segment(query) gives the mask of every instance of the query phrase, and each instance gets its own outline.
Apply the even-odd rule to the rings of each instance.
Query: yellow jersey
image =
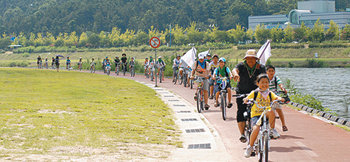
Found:
[[[259,92],[257,94],[256,101],[259,106],[263,106],[263,107],[267,106],[269,111],[271,109],[270,105],[272,101],[276,100],[278,96],[274,93],[270,91],[272,100],[271,100],[269,95],[268,94],[266,98],[262,97],[264,96]],[[255,117],[256,116],[260,116],[264,110],[260,108],[257,107],[256,104],[254,104],[251,109],[251,118]],[[254,99],[254,91],[253,91],[246,97],[249,99]]]

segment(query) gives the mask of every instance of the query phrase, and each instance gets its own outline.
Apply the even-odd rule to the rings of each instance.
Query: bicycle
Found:
[[[147,78],[149,78],[149,73],[147,72],[148,68],[149,67],[145,65],[144,68],[145,71],[144,74],[146,77]]]
[[[188,80],[189,72],[186,67],[185,69],[184,67],[182,79],[184,84],[184,87],[188,86],[187,85]]]
[[[135,77],[135,73],[134,66],[132,66],[131,65],[130,70],[131,77]]]
[[[120,64],[118,63],[117,65],[116,63],[115,70],[116,75],[119,75],[120,68]]]
[[[48,62],[45,62],[45,68],[48,69]]]
[[[271,102],[270,106],[259,106],[257,102],[253,100],[249,100],[248,104],[252,105],[254,104],[259,108],[264,110],[257,122],[256,125],[260,126],[260,129],[258,135],[257,141],[254,145],[254,150],[255,154],[258,154],[259,162],[265,161],[263,162],[268,162],[269,143],[270,141],[270,127],[268,119],[267,121],[266,113],[270,111],[273,111],[274,104],[278,102],[278,100]],[[268,110],[269,107],[271,107],[271,110]]]
[[[95,73],[95,64],[92,64],[90,67],[90,71],[91,73]]]
[[[78,62],[78,68],[81,72],[82,68],[82,62]]]
[[[71,68],[69,63],[68,65],[67,63],[66,68],[69,72]]]
[[[173,70],[173,74],[174,80],[173,81],[174,85],[175,85],[178,79],[178,67],[174,67]]]
[[[197,77],[196,81],[198,85],[196,92],[197,96],[196,99],[197,105],[197,109],[198,113],[202,113],[200,112],[204,111],[204,92],[203,88],[204,84],[204,79],[206,78],[202,77]]]
[[[111,66],[106,65],[106,69],[105,69],[108,76],[110,75]]]
[[[125,76],[127,69],[127,64],[125,63],[123,63],[123,75]]]
[[[163,70],[164,66],[162,66],[158,69],[160,69],[159,72],[159,82],[162,83],[162,81],[163,77],[162,79],[163,74]]]
[[[228,82],[228,78],[226,77],[222,77],[215,79],[217,80],[221,80],[221,81],[220,85],[219,85],[221,89],[220,94],[220,98],[221,100],[220,105],[222,112],[222,116],[223,120],[226,120],[227,114],[226,115],[227,110],[226,112],[227,103],[226,99],[227,95],[227,90],[226,90]]]

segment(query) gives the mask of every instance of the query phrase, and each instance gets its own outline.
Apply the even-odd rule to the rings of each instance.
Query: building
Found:
[[[350,24],[350,12],[347,8],[346,12],[335,12],[335,0],[310,0],[308,1],[298,1],[298,9],[293,9],[295,10],[290,11],[288,15],[279,15],[257,16],[248,16],[249,29],[255,30],[257,25],[262,24],[268,29],[277,27],[278,28],[285,28],[288,24],[295,28],[300,26],[304,22],[305,25],[312,28],[315,22],[319,19],[322,24],[324,24],[326,29],[327,29],[330,21],[333,20],[342,29],[346,24]]]

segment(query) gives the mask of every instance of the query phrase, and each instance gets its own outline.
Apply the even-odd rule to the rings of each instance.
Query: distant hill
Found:
[[[49,31],[55,34],[62,32],[70,32],[75,31],[78,33],[85,31],[92,31],[97,32],[102,31],[109,31],[114,27],[118,27],[123,31],[127,29],[142,30],[148,30],[152,25],[158,29],[163,30],[170,24],[178,24],[186,28],[190,23],[194,21],[203,29],[208,28],[210,24],[215,24],[221,29],[232,29],[237,23],[247,27],[247,16],[252,15],[287,14],[290,10],[296,8],[296,0],[0,0],[0,33],[17,33],[22,32],[27,33],[32,32],[36,33]],[[349,4],[348,0],[337,0],[338,9],[344,10]]]

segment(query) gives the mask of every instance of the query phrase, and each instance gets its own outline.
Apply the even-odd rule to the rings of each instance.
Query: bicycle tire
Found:
[[[221,107],[220,105],[222,112],[222,116],[223,120],[226,120],[226,106],[225,102],[226,102],[225,94],[223,93],[221,93],[220,97],[221,95]]]
[[[185,73],[183,77],[184,81],[184,87],[188,86],[187,85],[187,75]]]
[[[177,76],[177,72],[175,70],[173,74],[174,78],[174,82],[173,80],[174,84],[174,86],[177,82],[177,78],[178,80]]]
[[[265,146],[264,151],[264,158],[265,162],[268,162],[268,158],[269,148],[269,136],[266,134],[265,133],[264,140],[264,145],[265,143],[264,148]]]
[[[191,78],[190,83],[190,89],[193,89],[193,80]]]
[[[200,106],[201,102],[200,99],[200,95],[201,91],[199,91],[201,90],[197,91],[197,109],[198,113],[201,113],[201,104]]]
[[[201,96],[200,101],[201,99],[200,105],[201,111],[204,111],[204,99],[203,94],[199,95]],[[202,91],[201,89],[201,93],[204,93]]]
[[[182,85],[183,81],[183,77],[184,76],[180,77],[180,73],[178,73],[179,83],[179,85]]]

